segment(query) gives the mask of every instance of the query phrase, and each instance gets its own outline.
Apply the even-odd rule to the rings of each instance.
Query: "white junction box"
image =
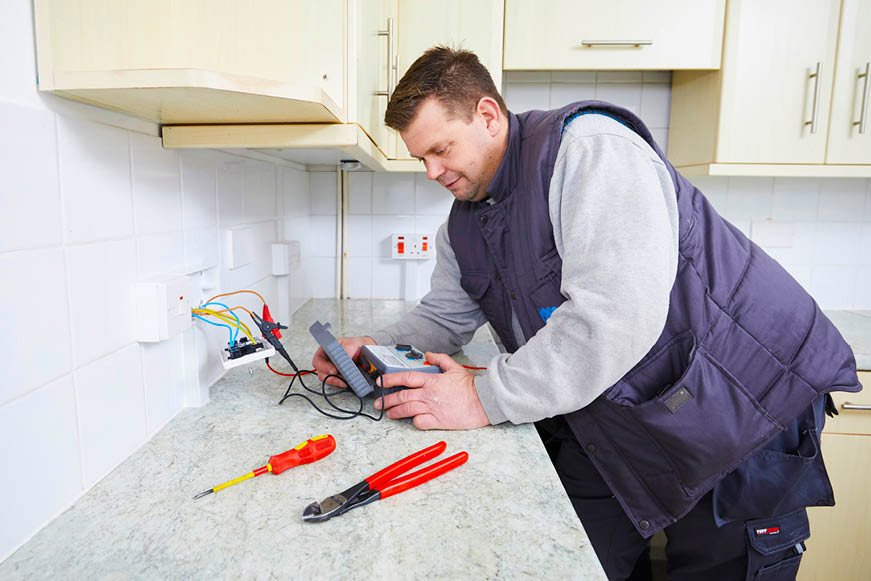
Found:
[[[175,276],[136,283],[137,334],[139,342],[154,342],[166,340],[175,336],[191,326],[191,309],[194,303],[194,290],[192,280],[185,276]]]
[[[419,234],[413,233],[409,234],[395,233],[392,236],[392,252],[391,257],[394,259],[429,259],[435,257],[434,238],[433,234]]]
[[[242,227],[224,230],[223,235],[224,265],[231,270],[244,266],[254,261],[254,229],[250,227]]]

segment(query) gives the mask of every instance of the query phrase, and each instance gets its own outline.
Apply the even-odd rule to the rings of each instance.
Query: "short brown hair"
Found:
[[[385,124],[398,131],[404,131],[413,119],[420,104],[431,97],[437,98],[446,108],[451,116],[469,121],[478,102],[484,96],[493,98],[498,104],[503,114],[507,116],[507,109],[487,69],[480,62],[473,52],[466,50],[457,50],[444,46],[437,46],[429,49],[413,63],[394,90],[385,112]]]

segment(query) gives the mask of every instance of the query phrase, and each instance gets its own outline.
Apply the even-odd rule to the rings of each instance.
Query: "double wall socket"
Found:
[[[434,238],[432,234],[413,234],[394,233],[392,236],[392,252],[391,257],[394,259],[429,259],[435,257]]]

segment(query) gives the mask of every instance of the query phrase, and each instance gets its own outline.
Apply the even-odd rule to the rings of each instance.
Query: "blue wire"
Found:
[[[205,322],[209,324],[217,326],[221,326],[227,328],[230,333],[230,339],[231,347],[235,344],[235,340],[233,336],[233,328],[228,325],[220,323],[216,323],[206,319],[196,314],[192,314],[192,316]]]
[[[226,305],[219,302],[212,301],[201,305],[201,308],[204,308],[210,305],[219,305],[225,309],[236,319],[237,323],[241,324],[239,317]],[[239,330],[237,326],[235,329],[231,328],[231,343],[235,344],[238,334]]]

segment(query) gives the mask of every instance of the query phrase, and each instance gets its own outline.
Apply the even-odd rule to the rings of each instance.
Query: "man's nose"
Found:
[[[443,166],[439,162],[434,160],[435,161],[426,161],[425,163],[427,174],[428,179],[436,181],[439,177],[445,173]]]

